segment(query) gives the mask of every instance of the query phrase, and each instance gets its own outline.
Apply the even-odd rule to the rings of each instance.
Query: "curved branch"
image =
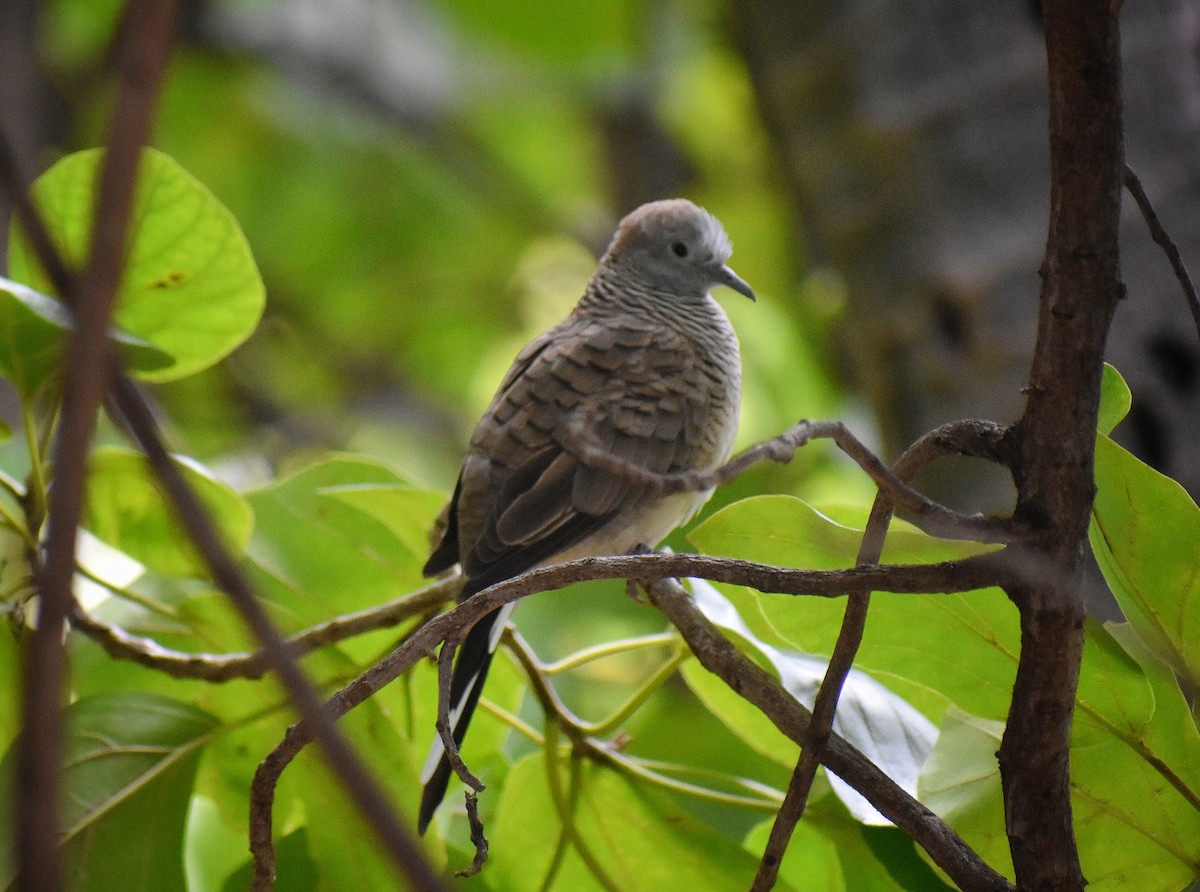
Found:
[[[892,781],[886,774],[844,739],[832,734],[821,761],[831,770],[864,796],[874,807],[923,847],[933,860],[964,892],[1014,892],[1014,887],[976,854],[948,825]],[[736,649],[702,613],[677,583],[663,581],[649,586],[650,601],[671,620],[705,668],[717,675],[744,699],[758,707],[786,736],[803,746],[812,716],[773,677]]]
[[[1027,531],[1013,520],[961,514],[932,500],[909,485],[853,435],[843,423],[834,421],[801,421],[781,435],[747,449],[722,466],[710,471],[683,471],[666,474],[656,473],[616,457],[589,440],[588,432],[592,427],[586,414],[578,413],[568,425],[563,447],[576,455],[586,464],[623,477],[667,494],[707,490],[731,481],[752,466],[767,460],[783,463],[790,462],[798,449],[814,439],[831,439],[836,446],[860,466],[907,519],[929,534],[943,538],[973,540],[988,543],[1015,544],[1027,539]],[[947,436],[972,449],[972,454],[1012,467],[1010,452],[1002,447],[1004,429],[990,422],[968,421],[948,426]],[[972,426],[978,426],[977,432],[968,434]],[[973,436],[978,441],[970,445]]]
[[[1142,214],[1154,242],[1162,248],[1180,285],[1196,326],[1198,336],[1200,336],[1200,298],[1178,248],[1163,226],[1136,172],[1127,163],[1123,170],[1123,180],[1125,187],[1134,199]]]
[[[1004,551],[934,565],[870,566],[834,571],[792,570],[733,559],[679,554],[658,554],[584,558],[531,571],[490,587],[419,627],[406,641],[370,669],[341,689],[326,703],[323,712],[331,721],[339,718],[405,672],[446,639],[465,632],[498,607],[536,593],[552,590],[577,582],[600,579],[660,580],[692,576],[753,587],[768,592],[834,597],[854,588],[910,593],[959,592],[997,585],[1012,577]],[[313,737],[306,720],[290,727],[282,740],[261,763],[252,782],[250,827],[256,889],[267,889],[273,876],[275,857],[272,835],[272,814],[275,788],[284,769]],[[777,692],[788,702],[775,706],[776,714],[803,708],[780,687]],[[895,786],[873,765],[874,775]]]
[[[864,633],[871,595],[870,589],[850,590],[838,636],[814,702],[811,722],[783,802],[777,814],[752,887],[752,892],[764,892],[774,886],[783,858],[797,823],[804,814],[817,767],[821,763],[832,729],[840,694],[854,661]],[[972,420],[947,424],[923,436],[898,459],[893,470],[906,484],[919,469],[945,455],[960,454],[985,457],[1010,467],[1011,455],[1004,447],[1006,429],[990,422]],[[881,489],[874,502],[856,561],[857,566],[868,566],[877,562],[881,556],[893,511],[892,498]]]
[[[192,653],[165,648],[152,639],[132,634],[122,628],[103,622],[76,605],[70,617],[71,626],[97,643],[110,657],[131,661],[174,678],[192,678],[218,683],[239,679],[256,679],[262,677],[272,666],[265,650],[222,654]],[[431,613],[453,597],[460,581],[447,577],[376,608],[338,617],[285,638],[285,642],[296,656],[369,632],[392,627],[405,620]]]

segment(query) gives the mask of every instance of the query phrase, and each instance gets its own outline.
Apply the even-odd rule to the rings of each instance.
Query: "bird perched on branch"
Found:
[[[712,491],[666,494],[621,472],[621,466],[657,473],[713,469],[729,458],[737,428],[741,377],[738,340],[725,314],[709,293],[722,284],[754,300],[753,290],[726,265],[732,245],[718,220],[690,201],[675,199],[645,204],[624,218],[582,297],[569,316],[520,352],[475,430],[452,498],[443,516],[444,530],[423,571],[432,576],[459,564],[465,580],[461,600],[537,566],[583,556],[618,555],[657,546],[673,529],[691,519]],[[449,707],[454,740],[460,744],[481,693],[496,644],[511,606],[483,617],[466,636],[453,668]],[[427,762],[418,825],[422,834],[444,796],[452,771],[439,738]],[[581,437],[613,461],[588,464],[572,446]]]

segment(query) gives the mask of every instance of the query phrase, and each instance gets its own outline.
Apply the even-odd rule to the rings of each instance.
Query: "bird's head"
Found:
[[[623,218],[601,263],[617,269],[654,291],[686,298],[706,296],[716,285],[725,285],[754,300],[755,296],[750,286],[726,265],[732,251],[732,245],[720,222],[705,210],[685,199],[669,199],[644,204]]]

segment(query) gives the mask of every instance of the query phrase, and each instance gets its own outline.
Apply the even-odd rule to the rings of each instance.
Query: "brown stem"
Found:
[[[1137,174],[1128,164],[1123,167],[1123,180],[1125,187],[1134,199],[1141,212],[1153,239],[1163,250],[1180,285],[1196,326],[1198,336],[1200,336],[1200,297],[1177,246],[1165,230]]]
[[[840,694],[862,641],[870,602],[870,593],[869,589],[850,592],[837,639],[814,703],[811,725],[783,802],[776,816],[751,892],[765,892],[773,887],[795,827],[804,814],[817,767],[821,762],[830,736]],[[974,455],[1009,465],[1011,458],[1003,448],[1005,429],[988,422],[964,421],[946,425],[925,435],[908,449],[896,463],[893,469],[898,478],[907,484],[916,472],[929,463],[948,454]],[[859,567],[876,563],[882,554],[893,506],[891,499],[881,490],[876,497],[856,562]]]
[[[44,558],[36,577],[40,596],[37,626],[26,666],[18,778],[18,889],[56,890],[62,881],[58,854],[63,681],[63,627],[71,608],[77,532],[83,506],[87,455],[105,385],[105,376],[96,372],[110,367],[110,350],[107,332],[123,268],[125,243],[141,147],[149,132],[154,105],[169,56],[176,3],[132,0],[126,12],[140,23],[123,47],[119,91],[108,147],[99,175],[89,260],[78,281],[62,296],[71,302],[76,322],[68,344],[60,421],[54,447],[55,480],[49,496]]]
[[[239,679],[260,679],[270,668],[268,656],[262,649],[250,652],[214,654],[176,651],[162,646],[152,639],[134,635],[120,628],[101,621],[75,605],[70,616],[71,627],[97,642],[109,656],[133,662],[175,678],[192,678],[218,683]],[[435,612],[454,596],[459,581],[448,577],[381,606],[356,613],[339,616],[288,637],[285,641],[297,656],[372,631],[393,627],[406,620]]]
[[[1117,236],[1123,168],[1118,3],[1107,0],[1047,0],[1043,5],[1049,77],[1051,174],[1050,217],[1037,334],[1025,413],[1016,426],[1018,504],[1014,517],[1039,533],[1028,551],[1033,560],[1053,572],[1049,577],[1006,587],[1021,613],[1021,652],[1007,726],[999,752],[1007,831],[1019,887],[1031,890],[1080,890],[1084,885],[1072,824],[1069,769],[1070,732],[1083,644],[1083,610],[1078,576],[1094,489],[1093,464],[1104,343],[1121,290]]]
[[[965,892],[1013,892],[1014,887],[976,854],[951,828],[892,781],[887,775],[836,733],[830,737],[823,761],[826,766],[862,794],[873,806],[924,848],[934,862]],[[648,586],[651,602],[666,615],[679,630],[702,665],[722,679],[734,692],[759,708],[788,738],[803,745],[812,716],[768,673],[736,649],[704,615],[675,581],[661,581]]]

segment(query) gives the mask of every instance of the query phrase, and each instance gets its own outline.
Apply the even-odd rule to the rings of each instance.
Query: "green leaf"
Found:
[[[801,820],[796,826],[787,847],[778,875],[797,889],[823,890],[821,892],[847,892],[848,888],[844,877],[839,845],[825,830],[824,826],[811,820]],[[759,853],[764,852],[774,821],[766,821],[756,827],[746,838],[745,846],[750,852]],[[888,887],[874,884],[870,888],[879,892]],[[883,879],[884,874],[880,869],[881,876],[875,879]]]
[[[295,795],[307,814],[305,833],[308,857],[318,866],[322,889],[379,890],[400,888],[394,861],[381,853],[374,834],[346,793],[341,782],[314,747],[309,747],[289,767],[281,778],[280,789],[286,795]],[[365,761],[372,777],[387,798],[403,816],[416,816],[420,788],[407,746],[398,746],[394,727],[386,720],[378,703],[373,699],[363,703],[339,721],[339,727]],[[309,865],[302,862],[302,878]]]
[[[210,798],[197,790],[190,799],[185,856],[188,892],[215,892],[225,887],[228,880],[244,863],[249,867],[246,857],[246,833],[244,823],[235,827],[223,819],[216,803]],[[280,861],[284,861],[282,851],[292,841],[286,837],[278,842],[277,847],[280,851]],[[250,888],[249,873],[238,886],[231,887],[240,890]],[[288,860],[289,874],[299,872]]]
[[[323,887],[320,883],[323,873],[308,851],[306,828],[302,827],[275,842],[275,871],[277,878],[275,888],[281,892],[317,892]],[[221,888],[222,892],[243,892],[254,885],[254,867],[252,862],[248,861],[232,873]],[[393,876],[384,875],[385,885],[390,885]]]
[[[1147,663],[1135,661],[1109,631],[1089,621],[1072,744],[1072,802],[1082,866],[1090,889],[1120,891],[1136,887],[1141,892],[1175,892],[1200,878],[1200,738],[1175,678],[1163,664],[1146,653]],[[1118,633],[1129,636],[1128,627]]]
[[[936,738],[936,727],[917,710],[863,671],[852,670],[845,681],[833,730],[853,744],[909,793],[915,795],[918,774]],[[767,660],[786,689],[800,702],[811,709],[828,665],[826,660],[777,648],[758,640],[715,586],[703,580],[689,580],[695,602],[710,620],[731,632]],[[795,761],[795,744],[779,745],[780,732],[765,732],[763,716],[754,717],[750,705],[719,690],[724,684],[708,674],[689,670],[685,675],[698,694],[732,730],[754,748],[790,766]],[[856,819],[869,824],[890,824],[862,796],[834,775],[829,778],[834,790]]]
[[[83,525],[97,537],[134,558],[152,570],[167,575],[207,578],[207,568],[175,520],[172,509],[145,457],[132,451],[113,447],[101,447],[89,459],[89,490]],[[246,501],[227,485],[216,480],[197,464],[177,457],[176,465],[205,506],[224,536],[227,545],[236,556],[244,553],[249,542],[255,516]]]
[[[573,892],[605,888],[592,866],[605,873],[610,888],[626,892],[657,891],[665,889],[744,890],[754,876],[758,859],[731,840],[702,825],[669,799],[609,768],[584,761],[575,763],[577,794],[570,820],[589,857],[583,859],[574,845],[563,859],[551,884],[546,882],[563,828],[550,790],[544,754],[535,754],[518,762],[505,784],[491,836],[491,856],[487,870],[492,871],[497,887],[509,892],[543,889]],[[563,772],[563,789],[571,785],[563,764],[554,768]],[[792,888],[782,882],[776,888],[784,890]]]
[[[962,594],[902,595],[876,592],[856,665],[936,722],[951,702],[973,714],[999,720],[1007,715],[1019,649],[1019,628],[1016,610],[998,588]],[[862,534],[858,530],[836,523],[798,499],[783,495],[747,499],[725,508],[692,532],[690,538],[706,553],[728,555],[785,566],[825,569],[851,566]],[[735,586],[717,586],[730,599],[754,634],[770,644],[809,654],[830,654],[845,610],[841,599],[765,595]],[[963,556],[983,548],[975,544],[941,541],[900,526],[890,537],[884,560],[931,562]]]
[[[1012,880],[1014,874],[1006,834],[1001,786],[996,757],[1004,729],[1004,723],[980,718],[952,707],[946,712],[938,739],[920,775],[918,783],[920,801],[944,819],[994,868]]]
[[[1200,509],[1180,484],[1151,468],[1102,435],[1097,440],[1095,464],[1097,487],[1089,536],[1096,559],[1127,620],[1157,656],[1179,673],[1192,691],[1200,690],[1200,576],[1197,572],[1196,550],[1200,537]]]
[[[1108,435],[1127,416],[1132,404],[1132,397],[1130,389],[1120,374],[1112,365],[1105,363],[1103,369],[1099,412],[1098,429],[1101,434]]]
[[[392,470],[371,459],[340,454],[308,466],[289,476],[246,494],[256,518],[254,535],[248,549],[253,576],[261,591],[287,616],[287,625],[309,625],[327,620],[329,616],[369,608],[406,593],[424,582],[420,570],[427,556],[427,546],[416,552],[393,531],[396,525],[420,524],[415,512],[428,511],[424,524],[431,526],[437,510],[428,495],[416,490],[405,510],[414,514],[403,522],[393,519],[386,523],[353,504],[355,488],[402,488],[408,484]],[[374,510],[391,497],[363,496]]]
[[[155,890],[184,888],[183,843],[188,805],[200,753],[218,722],[211,716],[191,706],[163,697],[131,691],[83,699],[68,707],[63,806],[65,887],[92,890]],[[16,868],[7,849],[0,856],[0,877],[7,883]],[[4,775],[10,778],[15,768],[15,749],[10,749],[4,760]],[[0,836],[12,840],[11,824]]]
[[[377,485],[372,483],[324,487],[320,493],[342,501],[360,510],[384,524],[410,552],[415,557],[423,559],[431,549],[430,537],[432,522],[446,501],[446,493],[439,491],[419,489],[406,484]]]
[[[721,509],[691,531],[688,538],[705,553],[736,555],[745,559],[784,566],[811,569],[835,569],[853,567],[862,538],[862,530],[837,522],[800,499],[785,495],[765,495],[745,499]],[[992,551],[995,547],[977,543],[935,539],[902,521],[893,521],[881,560],[885,563],[906,564],[955,559]]]
[[[1149,674],[1102,628],[1089,622],[1072,741],[1072,805],[1081,860],[1090,889],[1174,892],[1200,877],[1200,784],[1200,741],[1176,681],[1163,666]],[[946,819],[983,858],[1012,878],[1012,870],[1004,828],[1001,786],[995,755],[1004,726],[951,709],[920,779],[920,800]]]
[[[62,357],[73,322],[68,311],[55,299],[8,279],[0,278],[0,374],[9,379],[25,398],[32,396],[60,369]],[[173,361],[166,352],[129,334],[117,331],[112,334],[127,368],[133,372],[149,372],[166,367]]]
[[[139,363],[130,370],[146,380],[165,381],[187,376],[215,363],[243,342],[256,327],[264,306],[265,291],[244,236],[231,214],[200,184],[165,154],[144,148],[131,219],[126,264],[115,311],[115,325],[171,357],[170,365]],[[81,269],[90,251],[97,173],[104,153],[100,149],[71,154],[57,162],[33,184],[33,197],[46,219],[52,237],[70,266]],[[9,251],[9,265],[12,277],[43,292],[54,293],[49,279],[32,253],[22,229],[14,223]]]
[[[322,888],[321,882],[322,872],[319,865],[312,860],[308,847],[306,829],[301,828],[278,839],[276,843],[276,862],[277,880],[272,886],[273,892],[316,892]],[[253,886],[253,864],[248,860],[243,866],[231,874],[221,889],[225,892],[243,892]]]

